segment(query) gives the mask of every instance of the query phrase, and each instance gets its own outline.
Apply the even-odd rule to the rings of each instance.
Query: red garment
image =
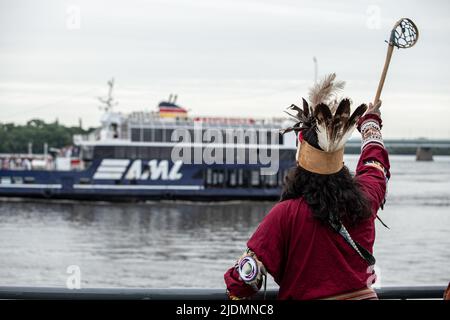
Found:
[[[296,299],[301,300],[318,299],[361,289],[371,284],[370,279],[375,279],[372,270],[368,270],[368,265],[348,243],[328,225],[322,223],[313,217],[310,209],[303,198],[284,201],[276,204],[263,220],[247,244],[263,264],[279,286],[278,299]],[[352,238],[372,253],[375,236],[375,227],[374,222],[378,209],[384,200],[386,189],[386,177],[382,171],[373,166],[365,165],[366,161],[377,161],[383,165],[389,178],[389,164],[388,153],[380,144],[372,143],[364,147],[357,166],[355,178],[360,181],[364,194],[370,199],[373,214],[371,218],[364,220],[354,227],[346,226]],[[239,297],[248,297],[255,293],[250,286],[246,285],[239,277],[237,270],[230,268],[224,276],[227,287],[231,295]]]

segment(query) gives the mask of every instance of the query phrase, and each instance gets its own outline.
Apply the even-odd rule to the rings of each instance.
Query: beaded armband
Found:
[[[387,175],[387,171],[383,165],[379,162],[375,160],[370,160],[363,163],[365,164],[363,165],[375,167],[376,168],[382,172],[383,172],[385,178],[386,186],[388,183],[389,179]],[[386,201],[387,190],[386,188],[386,193],[380,205],[381,209],[383,209]],[[376,217],[387,227],[381,220],[378,216]]]
[[[387,171],[384,167],[380,162],[373,160],[368,161],[364,162],[364,165],[372,166],[378,169],[383,172],[384,176],[387,177]]]
[[[248,248],[235,264],[235,267],[239,274],[241,279],[247,284],[250,285],[255,292],[259,290],[259,286],[262,281],[262,277],[267,274],[266,270],[264,266],[258,259],[255,253]]]
[[[369,118],[360,125],[360,130],[362,137],[362,141],[361,150],[365,150],[363,149],[368,145],[372,143],[376,143],[384,147],[383,138],[382,139],[381,128],[380,124],[376,119],[370,118]]]

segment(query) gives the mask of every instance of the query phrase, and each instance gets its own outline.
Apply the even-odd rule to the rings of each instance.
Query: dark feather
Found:
[[[325,123],[325,126],[327,126],[330,121],[331,121],[332,117],[331,111],[327,105],[323,103],[321,103],[316,106],[314,116],[318,121],[319,124]]]
[[[303,131],[304,138],[308,141],[313,143],[316,147],[327,152],[331,152],[343,148],[347,140],[351,135],[359,118],[366,112],[367,106],[363,104],[357,108],[352,115],[350,110],[351,101],[348,99],[342,99],[338,104],[336,96],[337,92],[343,88],[344,82],[335,82],[336,74],[327,75],[322,81],[316,83],[309,93],[309,103],[302,97],[302,109],[293,103],[288,109],[293,111],[293,113],[285,112],[292,118],[296,120],[296,124],[282,131],[282,133]]]
[[[293,131],[297,132],[308,129],[314,126],[315,120],[312,116],[312,112],[305,99],[303,99],[303,109],[292,103],[287,109],[292,110],[296,112],[296,114],[293,114],[287,111],[283,111],[287,114],[297,122],[293,126],[279,131],[283,134]]]
[[[283,112],[285,113],[295,120],[299,121],[297,120],[299,120],[298,116],[292,114],[286,111]]]
[[[293,126],[285,129],[280,129],[280,134],[283,134],[294,131],[294,132],[298,132],[306,129],[308,129],[302,126],[301,125],[300,127],[301,123],[297,123]]]
[[[346,126],[346,124],[350,115],[350,99],[343,99],[339,104],[329,128],[329,138],[331,143],[333,143],[337,140],[342,137],[345,132],[343,130]]]
[[[341,117],[348,118],[350,114],[350,100],[346,98],[344,98],[339,104],[339,105],[336,111],[335,116]]]
[[[287,108],[293,110],[295,110],[297,112],[297,116],[295,117],[300,118],[302,117],[304,112],[303,111],[303,110],[294,104],[291,104],[291,106]]]
[[[366,104],[360,104],[362,105],[358,106],[351,116],[347,122],[344,130],[348,130],[348,128],[350,128],[354,126],[361,116],[363,116],[367,109],[368,108]]]
[[[303,115],[304,113],[305,117],[309,117],[310,111],[309,106],[307,102],[304,98],[302,98],[303,104]]]

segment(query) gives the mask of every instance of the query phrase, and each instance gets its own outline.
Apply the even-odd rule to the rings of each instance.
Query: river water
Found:
[[[224,287],[223,272],[232,265],[245,248],[246,241],[272,206],[274,202],[239,202],[205,203],[173,202],[123,203],[1,199],[0,204],[0,285],[45,286],[65,287],[68,276],[67,267],[74,265],[81,271],[81,287],[137,287],[156,288],[179,287]],[[450,157],[436,157],[434,162],[416,162],[413,156],[391,156],[392,173],[385,210],[378,213],[391,230],[385,228],[377,221],[377,238],[374,251],[377,259],[378,285],[445,284],[450,281]],[[345,160],[350,169],[355,169],[357,156],[348,155]],[[271,281],[268,286],[276,286]]]

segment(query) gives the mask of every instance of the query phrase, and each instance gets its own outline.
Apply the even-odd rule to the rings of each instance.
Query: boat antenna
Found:
[[[113,94],[112,96],[114,85],[114,78],[113,78],[107,82],[107,84],[109,88],[107,97],[103,98],[104,97],[98,97],[98,100],[104,105],[99,106],[100,109],[105,111],[106,112],[110,112],[114,106],[118,105],[118,102],[114,101]]]
[[[173,104],[176,104],[177,96],[177,94],[175,94],[173,100]]]

